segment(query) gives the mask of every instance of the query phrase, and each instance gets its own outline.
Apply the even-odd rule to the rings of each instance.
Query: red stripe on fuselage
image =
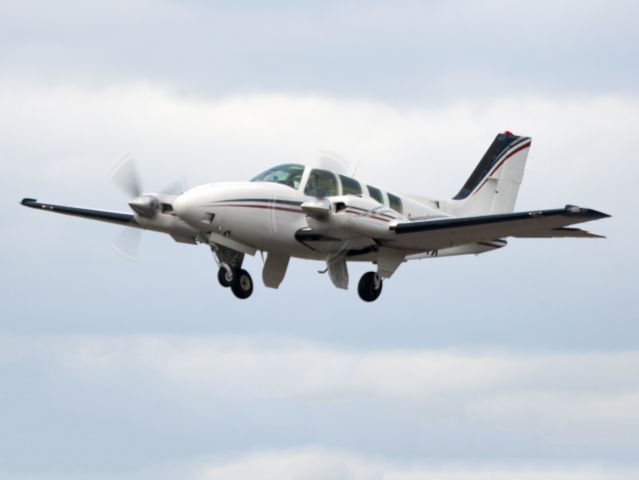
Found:
[[[304,212],[300,209],[295,209],[291,208],[281,207],[270,205],[259,205],[237,204],[223,204],[219,207],[239,207],[250,208],[265,209],[283,211],[303,214]]]
[[[375,215],[368,212],[361,212],[347,208],[345,212],[350,213],[354,215],[363,216],[385,222],[390,222],[390,220]]]

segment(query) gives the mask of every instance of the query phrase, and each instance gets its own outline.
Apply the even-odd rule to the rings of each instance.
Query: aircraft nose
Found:
[[[173,209],[176,214],[182,221],[199,230],[206,230],[207,224],[203,222],[211,215],[207,212],[210,208],[206,206],[210,201],[210,188],[196,187],[178,196],[173,203]]]
[[[178,217],[189,224],[196,211],[195,207],[193,204],[193,196],[187,191],[181,195],[176,198],[173,203],[173,208]]]

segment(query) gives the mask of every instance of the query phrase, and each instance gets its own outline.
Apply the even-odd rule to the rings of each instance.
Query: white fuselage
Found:
[[[277,183],[261,181],[213,183],[199,186],[186,192],[176,199],[173,206],[179,217],[210,243],[222,244],[245,253],[257,251],[277,252],[293,257],[312,259],[325,259],[335,252],[350,251],[349,260],[375,260],[374,244],[370,238],[387,239],[393,234],[388,228],[394,223],[409,220],[445,217],[449,215],[435,207],[437,202],[426,199],[415,200],[406,196],[389,194],[380,190],[384,204],[372,198],[366,185],[361,183],[361,195],[343,195],[341,181],[336,196],[331,196],[328,207],[331,212],[329,221],[313,215],[313,203],[321,204],[322,200],[304,193],[304,189],[309,173],[309,166],[297,188]],[[479,253],[493,248],[474,244],[470,252],[467,248],[455,253]],[[388,205],[391,195],[401,202],[397,212]],[[412,255],[433,256],[454,252],[424,252],[414,251]]]
[[[180,217],[196,230],[204,234],[217,234],[257,250],[287,252],[292,256],[304,257],[308,249],[295,240],[295,232],[307,226],[305,214],[300,205],[306,199],[301,193],[287,186],[273,183],[257,182],[234,182],[203,185],[195,188],[182,195],[175,201],[174,206]]]

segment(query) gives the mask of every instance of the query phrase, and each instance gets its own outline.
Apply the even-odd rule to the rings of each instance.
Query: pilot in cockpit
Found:
[[[337,194],[335,182],[329,175],[314,171],[312,171],[309,177],[305,191],[306,194],[314,197],[321,198]]]

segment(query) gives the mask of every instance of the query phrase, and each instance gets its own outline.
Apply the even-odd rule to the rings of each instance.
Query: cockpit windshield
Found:
[[[270,182],[283,184],[298,190],[301,182],[305,167],[299,164],[282,164],[267,170],[253,178],[251,181],[256,182]]]

